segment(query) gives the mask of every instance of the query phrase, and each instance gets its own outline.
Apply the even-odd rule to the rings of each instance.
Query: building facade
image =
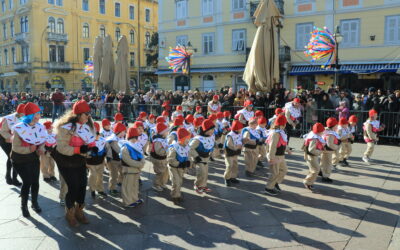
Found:
[[[281,42],[286,43],[291,49],[291,65],[288,69],[287,85],[295,89],[298,85],[303,88],[312,89],[317,86],[327,89],[335,82],[335,68],[323,69],[319,66],[324,62],[311,63],[310,58],[304,56],[304,47],[308,42],[314,26],[321,28],[326,26],[331,32],[335,32],[337,25],[343,38],[339,45],[339,66],[337,70],[337,82],[339,86],[357,91],[373,86],[377,88],[392,89],[400,89],[400,76],[396,72],[400,66],[400,0],[395,0],[285,0],[285,11],[284,26],[281,32]]]
[[[158,14],[158,1],[152,0],[76,0],[72,1],[62,0],[0,0],[0,90],[11,91],[31,91],[36,92],[46,90],[46,88],[60,88],[66,90],[90,90],[92,86],[91,78],[87,77],[83,71],[85,62],[92,57],[95,37],[110,34],[114,41],[115,50],[119,36],[125,35],[128,39],[130,52],[129,58],[131,81],[132,88],[158,81],[154,75],[155,67],[147,62],[147,54],[151,53],[150,43],[153,36],[157,33]]]
[[[158,87],[164,89],[178,89],[182,90],[195,89],[203,90],[218,89],[225,86],[232,86],[239,88],[246,86],[242,78],[249,48],[252,43],[257,28],[253,23],[252,15],[259,1],[234,0],[199,0],[195,1],[185,0],[165,0],[159,2],[159,65],[157,73],[159,77]],[[191,66],[190,75],[175,74],[169,69],[166,60],[170,47],[174,47],[178,44],[188,46],[193,53],[191,60]]]

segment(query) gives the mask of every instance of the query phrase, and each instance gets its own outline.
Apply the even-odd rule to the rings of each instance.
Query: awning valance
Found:
[[[240,72],[244,72],[244,67],[220,67],[216,68],[193,68],[191,69],[191,73],[221,73]],[[182,71],[180,70],[176,73],[175,73],[170,69],[158,69],[155,74],[160,75],[178,74],[182,74]]]
[[[396,72],[400,67],[400,63],[378,63],[374,64],[372,63],[370,64],[346,64],[340,65],[340,70],[337,72],[343,74],[371,73],[375,73]],[[289,72],[289,75],[302,75],[325,74],[334,74],[335,72],[334,68],[325,69],[320,67],[322,65],[294,65]]]

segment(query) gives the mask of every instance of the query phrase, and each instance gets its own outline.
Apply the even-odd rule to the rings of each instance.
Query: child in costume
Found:
[[[254,117],[253,104],[250,100],[246,100],[244,103],[244,108],[238,111],[237,113],[241,115],[239,115],[239,121],[244,125],[242,126],[247,126],[250,120],[250,119]]]
[[[176,118],[170,131],[168,138],[168,144],[170,145],[176,141],[177,141],[178,137],[177,134],[177,130],[181,127],[183,126],[183,122],[184,120],[182,116],[180,116]]]
[[[120,141],[121,147],[120,155],[122,166],[122,171],[123,177],[121,191],[121,196],[125,206],[130,207],[136,207],[143,203],[143,199],[139,199],[139,181],[140,173],[145,164],[145,161],[143,151],[143,147],[138,138],[140,134],[137,128],[129,128],[128,132],[126,137],[127,141]]]
[[[111,128],[111,124],[109,120],[107,119],[103,119],[102,122],[102,128],[101,133],[100,133],[103,138],[107,138],[113,134],[113,132]]]
[[[254,116],[253,118],[251,118],[249,122],[249,126],[244,128],[242,131],[243,140],[244,148],[244,159],[246,167],[246,171],[245,172],[246,176],[251,177],[253,176],[255,171],[258,159],[258,151],[259,153],[257,146],[262,144],[266,141],[262,139],[260,135],[256,130],[257,126],[257,120]]]
[[[322,153],[320,163],[321,172],[322,178],[322,182],[328,183],[332,183],[333,181],[330,177],[332,170],[333,165],[332,163],[333,161],[332,156],[335,151],[338,151],[339,147],[340,139],[339,135],[337,133],[338,122],[336,118],[331,117],[327,119],[325,131],[323,135],[323,138],[326,142],[325,149]]]
[[[340,143],[339,154],[339,163],[343,166],[349,166],[347,160],[352,151],[352,148],[351,141],[354,140],[354,136],[353,136],[349,127],[349,123],[347,119],[343,117],[344,118],[340,118],[339,123],[338,130],[338,134],[340,137],[341,145]]]
[[[306,177],[303,182],[305,187],[310,190],[314,189],[313,185],[320,171],[320,165],[318,161],[319,156],[321,155],[324,149],[326,143],[322,136],[325,129],[322,123],[317,123],[313,125],[311,132],[304,136],[304,142],[303,146],[304,154],[304,158],[309,169],[309,173]]]
[[[54,160],[51,155],[56,145],[56,137],[54,133],[53,132],[52,122],[51,121],[47,121],[43,123],[47,131],[48,135],[48,137],[45,143],[45,153],[42,155],[40,155],[40,167],[43,177],[44,181],[48,183],[57,181],[57,179],[55,176],[54,170],[55,164]]]
[[[223,112],[219,112],[216,114],[217,118],[217,119],[215,123],[214,136],[215,134],[215,148],[213,153],[213,157],[216,158],[221,156],[221,151],[223,151],[223,143],[222,139],[224,132],[224,128],[223,119],[224,117]]]
[[[193,122],[193,132],[192,137],[194,137],[199,134],[199,130],[204,120],[204,118],[202,117],[198,117],[200,118],[195,118]]]
[[[194,116],[190,114],[186,116],[183,127],[186,128],[192,135],[194,132],[194,128],[193,124],[194,120]]]
[[[169,130],[168,126],[163,123],[157,123],[156,128],[156,132],[153,137],[152,142],[151,151],[150,156],[151,154],[151,160],[155,174],[153,182],[153,189],[159,192],[163,191],[166,187],[167,182],[169,177],[167,163],[168,142],[166,138]]]
[[[168,166],[170,178],[172,186],[171,189],[171,194],[172,200],[176,205],[183,201],[181,193],[181,187],[183,182],[183,178],[185,171],[190,165],[189,156],[190,146],[188,146],[191,135],[185,128],[178,128],[177,133],[178,138],[169,148],[167,156]]]
[[[226,169],[225,167],[224,177],[226,186],[232,186],[232,184],[238,184],[240,180],[237,180],[238,172],[238,157],[241,153],[243,145],[242,140],[242,135],[241,133],[243,128],[243,124],[237,120],[232,122],[231,131],[227,135],[224,143],[225,153],[225,161]]]
[[[259,117],[261,118],[257,118],[258,125],[256,129],[264,141],[268,138],[268,130],[266,129],[267,123],[267,121],[265,117]],[[268,146],[264,143],[262,144],[257,146],[258,150],[258,157],[257,166],[260,167],[264,167],[263,163],[261,163],[265,160],[267,153]]]
[[[196,109],[194,114],[194,118],[198,118],[201,117],[205,118],[204,117],[202,113],[202,107],[200,106],[196,106]]]
[[[133,128],[135,128],[137,129],[139,134],[138,139],[138,143],[142,145],[143,151],[145,155],[147,155],[149,142],[147,134],[144,131],[144,126],[143,122],[139,121],[137,121],[133,124]]]
[[[382,125],[380,125],[380,121],[378,120],[377,119],[378,114],[376,110],[372,109],[369,112],[369,117],[365,123],[364,121],[363,128],[363,133],[364,139],[367,144],[367,148],[363,156],[363,161],[367,163],[370,163],[370,158],[374,150],[374,146],[378,141],[379,140],[378,136],[378,132],[382,131],[385,127]]]
[[[268,128],[272,126],[274,123],[274,122],[278,115],[283,114],[284,112],[282,108],[276,108],[275,111],[275,113],[273,117],[268,120]]]
[[[211,120],[207,119],[202,123],[201,130],[199,134],[191,140],[190,145],[190,157],[195,164],[196,172],[196,179],[194,183],[194,188],[196,192],[200,194],[204,192],[212,192],[207,186],[208,176],[208,164],[211,154],[214,149],[215,140],[213,136],[215,125]]]
[[[172,116],[172,120],[173,120],[177,117],[179,116],[183,116],[184,115],[183,112],[183,107],[181,105],[177,105],[179,106],[176,106],[176,110],[172,113],[171,118]]]
[[[267,194],[275,196],[281,192],[280,184],[281,184],[287,172],[287,167],[285,159],[285,155],[288,139],[284,129],[285,129],[287,122],[287,118],[283,115],[279,115],[274,122],[267,139],[268,150],[267,159],[268,157],[270,175],[267,182],[265,190]],[[289,154],[291,153],[289,150]]]

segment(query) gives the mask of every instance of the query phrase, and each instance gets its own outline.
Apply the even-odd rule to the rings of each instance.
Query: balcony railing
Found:
[[[47,67],[49,72],[69,72],[72,68],[71,69],[71,64],[68,62],[47,62]]]
[[[140,72],[143,73],[155,73],[157,69],[156,67],[148,66],[146,67],[140,67]]]
[[[25,33],[19,33],[15,34],[15,41],[20,44],[25,44],[29,43],[28,39],[29,37],[29,33],[23,32]]]
[[[48,32],[48,38],[47,36],[48,41],[62,42],[67,43],[68,41],[68,34],[62,33],[60,33]]]
[[[291,50],[289,46],[281,46],[279,49],[279,59],[281,63],[288,62],[292,61],[291,60],[291,56],[290,51]]]
[[[14,71],[20,73],[24,73],[29,72],[29,71],[31,68],[31,63],[25,62],[18,62],[14,63]]]

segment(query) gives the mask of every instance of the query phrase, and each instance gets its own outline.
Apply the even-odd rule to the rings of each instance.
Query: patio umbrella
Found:
[[[104,38],[103,45],[103,58],[101,67],[100,80],[101,83],[103,88],[108,90],[112,90],[114,75],[114,63],[113,52],[112,39],[110,35],[108,35]]]
[[[249,90],[254,92],[259,91],[268,91],[272,89],[273,84],[279,81],[279,60],[278,35],[277,18],[281,15],[273,0],[265,0],[260,2],[254,15],[255,19],[255,23],[258,27],[256,33],[247,62],[243,77],[243,79],[249,87]]]
[[[117,59],[115,67],[115,74],[113,82],[113,89],[118,90],[124,91],[128,94],[130,92],[129,83],[128,57],[129,50],[128,43],[126,36],[123,35],[119,40],[118,42],[117,51]]]
[[[100,78],[101,68],[103,57],[103,37],[99,36],[95,39],[94,49],[93,60],[93,80],[95,84],[95,89],[96,93],[102,91],[103,87],[101,83],[99,82]]]

